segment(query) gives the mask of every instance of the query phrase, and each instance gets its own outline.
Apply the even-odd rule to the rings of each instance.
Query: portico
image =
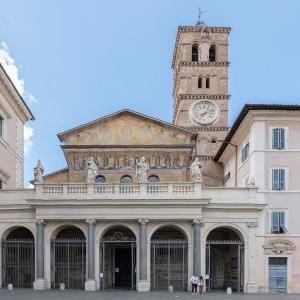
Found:
[[[117,195],[112,192],[112,185],[86,184],[36,184],[35,188],[21,201],[36,210],[30,222],[34,231],[36,248],[36,277],[34,289],[58,288],[61,280],[69,281],[70,288],[84,288],[89,292],[97,289],[116,288],[120,285],[121,267],[130,271],[128,278],[123,280],[123,288],[134,289],[144,291],[166,289],[171,286],[179,291],[189,289],[189,279],[193,273],[206,275],[206,237],[212,229],[226,225],[240,232],[245,241],[245,266],[256,256],[249,248],[249,232],[256,228],[247,225],[250,221],[255,222],[257,215],[264,205],[257,203],[255,188],[245,189],[202,188],[199,182],[181,183],[136,184],[131,194],[123,193],[122,185],[113,185],[114,191],[118,190]],[[61,266],[59,255],[64,255],[67,246],[69,253],[68,259],[73,269],[66,278],[56,274]],[[114,255],[116,250],[130,261],[126,266],[119,266]],[[250,271],[254,269],[245,267],[244,281],[244,292],[250,283],[248,280],[255,277]],[[176,265],[169,259],[164,259],[175,255],[180,263]],[[74,250],[79,258],[72,261]],[[157,284],[159,278],[163,285]],[[236,216],[232,223],[232,215]],[[201,193],[194,191],[200,189]],[[54,247],[59,244],[61,248]],[[159,259],[161,265],[157,265]]]

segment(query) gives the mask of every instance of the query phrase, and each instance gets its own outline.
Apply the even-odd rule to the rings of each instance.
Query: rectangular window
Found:
[[[3,137],[4,127],[4,121],[3,117],[0,116],[0,137]]]
[[[281,149],[285,149],[285,129],[283,128],[273,128],[272,131],[272,149],[276,149],[280,150]]]
[[[244,162],[247,158],[249,155],[249,143],[247,143],[242,149],[242,162]]]
[[[272,190],[285,190],[286,184],[286,178],[285,169],[281,169],[277,168],[279,169],[272,169]]]
[[[4,189],[3,188],[3,181],[0,180],[0,190]]]
[[[202,88],[202,77],[198,77],[198,88]]]
[[[210,78],[206,78],[206,88],[209,89],[210,87]]]
[[[229,172],[224,176],[223,180],[224,184],[230,179],[230,172]]]
[[[269,292],[272,293],[286,293],[287,291],[287,258],[285,257],[269,257]]]
[[[271,233],[280,234],[285,233],[287,232],[286,225],[285,211],[272,211],[271,218]]]

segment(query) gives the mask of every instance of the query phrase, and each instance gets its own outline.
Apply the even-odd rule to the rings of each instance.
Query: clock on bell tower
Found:
[[[198,136],[195,155],[203,162],[203,166],[204,183],[208,186],[222,185],[222,166],[212,160],[228,131],[228,102],[229,98],[228,91],[228,36],[230,31],[230,27],[213,27],[205,26],[203,22],[198,22],[196,26],[179,26],[178,29],[173,57],[172,67],[174,71],[174,82],[173,95],[174,99],[173,116],[173,123],[179,126],[191,129],[197,132]]]

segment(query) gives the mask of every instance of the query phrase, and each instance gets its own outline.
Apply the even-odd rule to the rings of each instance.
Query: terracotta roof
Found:
[[[300,105],[296,105],[274,104],[245,104],[235,121],[222,144],[219,149],[214,158],[214,161],[218,161],[224,151],[236,132],[249,111],[254,110],[263,110],[292,111],[296,111],[300,110]]]

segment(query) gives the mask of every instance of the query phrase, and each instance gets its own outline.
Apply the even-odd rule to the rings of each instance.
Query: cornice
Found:
[[[196,157],[199,157],[200,160],[208,161],[209,160],[213,160],[214,156],[215,155],[201,155]]]
[[[223,131],[227,132],[230,128],[231,127],[206,127],[202,126],[204,127],[186,127],[188,128],[192,128],[198,132],[201,131]]]
[[[178,63],[178,67],[185,66],[229,66],[230,64],[230,62],[218,62],[200,61],[197,62],[193,61],[182,61]]]
[[[209,95],[201,94],[197,95],[193,94],[179,94],[177,98],[179,100],[185,100],[202,99],[207,99],[220,100],[224,99],[229,100],[231,96],[229,95]]]
[[[149,151],[157,151],[158,149],[181,150],[187,150],[192,149],[194,148],[194,144],[190,144],[166,145],[162,144],[160,145],[61,145],[61,148],[68,150],[65,152],[68,152],[74,150],[82,150],[84,151],[88,149],[91,151],[100,152],[104,150],[117,151],[121,151],[119,150],[126,151],[134,151],[138,150],[143,151],[146,149]],[[194,135],[197,135],[196,131]]]

